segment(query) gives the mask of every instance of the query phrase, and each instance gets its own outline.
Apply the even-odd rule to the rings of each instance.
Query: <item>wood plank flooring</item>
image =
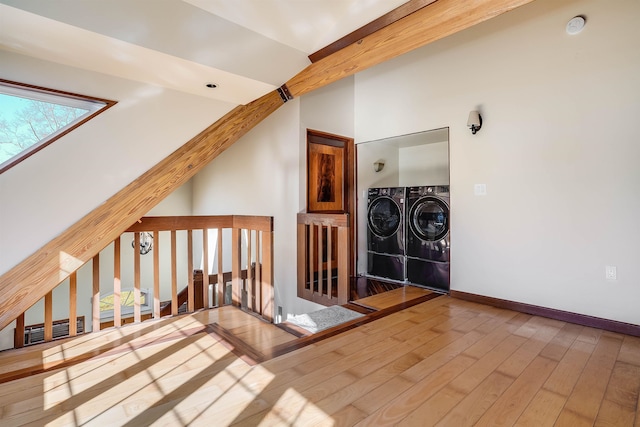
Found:
[[[208,325],[215,316],[229,319],[224,331],[233,331],[257,346],[251,352],[267,354],[270,347],[282,346],[297,339],[278,328],[262,323],[255,324],[234,312],[202,312],[151,328],[143,323],[135,338],[122,337],[119,346],[76,364],[0,384],[0,425],[123,425],[284,426],[336,425],[353,426],[389,425],[424,426],[640,426],[640,338],[618,334],[441,296],[380,318],[257,364],[246,363],[241,354],[212,329],[195,329],[194,325]],[[0,368],[8,361],[0,354]]]

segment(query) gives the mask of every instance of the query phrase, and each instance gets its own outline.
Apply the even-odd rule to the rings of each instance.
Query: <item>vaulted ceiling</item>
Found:
[[[345,35],[396,8],[408,0],[120,0],[98,1],[74,0],[53,1],[35,0],[0,0],[0,48],[59,63],[165,87],[236,104],[245,104],[277,88],[310,64],[308,56]],[[205,83],[216,83],[217,89],[208,89]]]

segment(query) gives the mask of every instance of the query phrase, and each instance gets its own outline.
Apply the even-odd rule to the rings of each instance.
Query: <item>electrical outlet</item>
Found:
[[[605,269],[605,276],[606,280],[613,281],[617,280],[617,270],[616,266],[606,266]]]

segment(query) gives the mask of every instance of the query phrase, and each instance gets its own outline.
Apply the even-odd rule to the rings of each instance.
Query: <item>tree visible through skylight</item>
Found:
[[[87,98],[76,95],[53,91],[42,88],[25,87],[13,82],[0,81],[0,172],[4,171],[55,140],[114,103],[106,101]]]

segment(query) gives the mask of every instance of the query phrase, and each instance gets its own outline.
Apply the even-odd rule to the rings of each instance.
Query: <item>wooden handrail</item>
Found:
[[[232,282],[233,304],[256,313],[268,321],[273,321],[273,217],[225,215],[227,216],[214,216],[143,217],[127,229],[133,236],[133,256],[131,263],[133,270],[133,286],[129,288],[133,294],[132,313],[124,319],[121,311],[122,275],[124,270],[120,258],[129,252],[121,244],[122,236],[117,237],[109,249],[113,255],[113,266],[107,266],[113,278],[113,325],[117,327],[130,322],[136,323],[145,319],[178,314],[178,308],[186,302],[188,312],[214,306],[209,299],[209,283],[216,284],[219,288],[216,293],[219,306],[224,304],[224,288],[228,282]],[[69,319],[77,318],[77,288],[83,286],[90,287],[92,309],[84,312],[90,315],[94,332],[101,329],[100,309],[100,254],[93,258],[92,274],[90,283],[79,283],[79,275],[72,271],[69,282]],[[204,264],[208,269],[209,242],[208,237],[209,230],[216,230],[218,235],[217,244],[218,271],[222,272],[224,252],[231,256],[232,271],[222,274],[207,274],[209,281],[203,286],[202,272],[194,269],[194,229],[202,234],[202,253],[206,256]],[[141,291],[142,275],[140,245],[142,232],[152,232],[154,237],[153,252],[153,301],[144,301],[149,310],[143,315],[142,310]],[[160,294],[160,233],[170,233],[170,245],[164,251],[170,254],[170,276],[167,284],[171,289],[171,304],[161,309],[159,300]],[[44,321],[45,341],[52,341],[53,309],[53,290],[46,294],[44,308]],[[178,274],[178,232],[186,234],[186,250],[187,278]],[[24,312],[17,319],[15,336],[24,337]],[[234,241],[223,244],[222,234],[225,229],[230,229]],[[13,343],[16,348],[25,344],[19,338]],[[77,332],[71,327],[70,336]]]
[[[349,286],[349,214],[298,213],[297,247],[298,259],[297,267],[298,271],[297,288],[299,297],[324,305],[346,304],[348,302]]]

